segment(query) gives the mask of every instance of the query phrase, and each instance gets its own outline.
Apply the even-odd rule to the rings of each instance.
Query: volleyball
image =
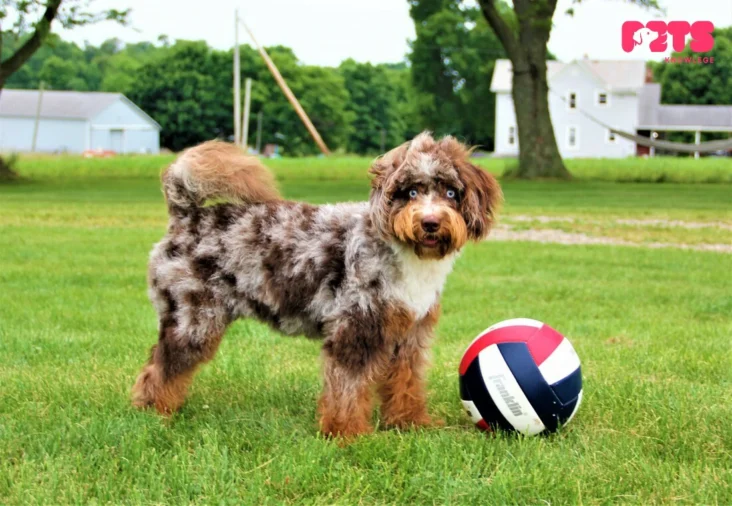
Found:
[[[582,377],[579,357],[568,339],[554,329],[539,321],[525,318],[519,318],[502,321],[490,327],[478,335],[466,349],[459,366],[460,393],[462,404],[476,426],[483,430],[498,430],[513,431],[529,435],[553,432],[570,422],[579,408],[582,398]]]

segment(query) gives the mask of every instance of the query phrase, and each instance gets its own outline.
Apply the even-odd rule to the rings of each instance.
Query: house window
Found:
[[[608,98],[608,94],[605,92],[598,92],[597,97],[597,104],[601,106],[605,106],[609,104]]]
[[[515,127],[510,125],[509,130],[508,137],[508,141],[509,145],[515,145]]]
[[[617,138],[615,133],[613,131],[609,130],[608,131],[607,139],[609,143],[615,143]]]
[[[567,144],[568,148],[572,149],[576,149],[578,146],[578,128],[575,126],[569,126],[567,130]]]
[[[577,105],[577,93],[575,92],[570,92],[568,95],[568,105],[569,109],[576,109]]]

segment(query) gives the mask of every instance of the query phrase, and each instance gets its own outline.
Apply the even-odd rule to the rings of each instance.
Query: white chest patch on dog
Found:
[[[439,260],[424,260],[416,256],[412,250],[399,247],[395,250],[398,261],[398,266],[401,273],[400,279],[395,280],[391,287],[392,297],[403,303],[415,312],[416,319],[420,319],[425,316],[438,299],[441,293],[448,275],[451,271],[457,255],[451,254]]]

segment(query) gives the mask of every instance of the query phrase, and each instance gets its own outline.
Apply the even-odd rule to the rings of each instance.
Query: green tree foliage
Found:
[[[136,67],[134,79],[128,80],[112,65],[103,80],[103,85],[125,93],[162,125],[161,143],[170,149],[177,150],[214,137],[230,139],[233,133],[232,106],[232,51],[211,50],[204,42],[179,41],[169,47],[157,48],[156,54],[145,63]],[[334,148],[345,145],[350,126],[347,105],[349,98],[342,77],[333,69],[300,65],[290,48],[272,47],[268,52],[326,142]],[[277,143],[287,155],[314,154],[317,150],[307,131],[255,50],[247,46],[241,46],[242,79],[249,77],[253,80],[249,140],[253,143],[258,112],[263,114],[263,143]],[[133,67],[135,59],[128,54],[120,53],[113,56],[111,63],[124,63]]]
[[[231,124],[231,101],[226,99],[231,95],[231,65],[225,65],[226,54],[212,51],[205,42],[182,41],[177,43],[137,69],[134,81],[128,91],[129,98],[152,116],[162,126],[161,144],[174,150],[179,150],[203,140],[227,135],[226,125]]]
[[[351,116],[352,126],[347,145],[349,151],[361,153],[380,153],[384,146],[391,147],[403,142],[406,132],[406,121],[404,107],[399,101],[404,98],[400,88],[407,84],[405,80],[399,81],[398,76],[407,76],[405,69],[399,70],[381,65],[373,65],[369,63],[359,63],[349,58],[340,65],[339,70],[344,79],[350,98],[347,108]]]
[[[353,128],[352,123],[353,118],[348,111],[349,95],[342,77],[335,69],[313,66],[300,67],[300,77],[294,81],[299,84],[298,98],[314,125],[321,135],[326,144],[335,148],[340,148],[346,145],[349,134]],[[317,149],[299,118],[292,118],[292,124],[289,125],[292,131],[292,139],[297,139],[297,146],[296,151],[303,153],[315,153]],[[269,74],[258,76],[260,80],[269,77]],[[250,132],[254,131],[255,126],[251,125]]]
[[[464,6],[459,0],[409,0],[411,15],[415,23],[416,39],[412,42],[409,56],[412,66],[412,81],[417,94],[415,106],[420,123],[440,134],[447,133],[456,135],[492,150],[494,137],[495,95],[490,92],[490,82],[496,58],[505,58],[505,53],[499,41],[481,15],[477,8]]]
[[[701,105],[732,104],[732,41],[732,27],[721,29],[716,29],[713,34],[715,42],[713,50],[703,54],[693,53],[688,45],[682,52],[671,55],[676,59],[706,57],[714,58],[714,64],[678,64],[662,62],[653,66],[655,79],[662,85],[662,102],[669,104],[696,104]]]
[[[394,94],[394,101],[393,108],[398,116],[404,128],[401,138],[401,141],[415,137],[423,129],[422,124],[419,118],[417,106],[417,94],[412,83],[411,71],[403,61],[399,63],[378,65],[385,71],[388,82]]]

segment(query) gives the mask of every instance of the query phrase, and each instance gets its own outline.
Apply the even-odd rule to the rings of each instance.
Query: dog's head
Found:
[[[477,241],[487,237],[502,197],[501,189],[494,177],[469,162],[470,149],[449,135],[437,141],[429,133],[424,132],[411,141],[394,149],[375,161],[370,170],[373,177],[370,201],[372,219],[382,237],[395,239],[413,249],[419,258],[438,259],[461,249],[468,239]]]

